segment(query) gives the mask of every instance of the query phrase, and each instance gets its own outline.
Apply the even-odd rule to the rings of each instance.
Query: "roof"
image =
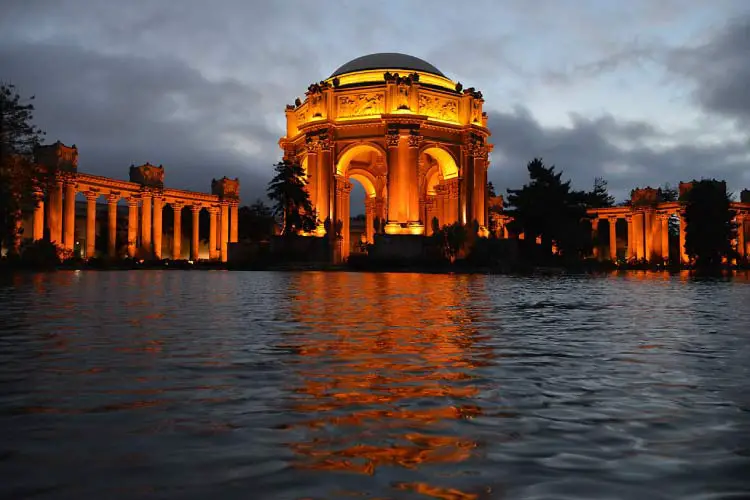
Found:
[[[344,74],[353,72],[377,69],[398,69],[418,71],[438,75],[444,77],[446,76],[433,65],[419,58],[405,54],[399,53],[375,53],[356,58],[346,63],[333,72],[329,78]]]

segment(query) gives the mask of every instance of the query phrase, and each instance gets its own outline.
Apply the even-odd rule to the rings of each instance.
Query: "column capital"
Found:
[[[184,202],[180,201],[174,201],[170,203],[170,204],[175,212],[181,211],[184,206],[185,206]]]
[[[330,152],[332,148],[333,142],[328,136],[329,135],[324,135],[319,138],[318,144],[320,152]]]
[[[422,135],[415,133],[411,133],[408,137],[408,147],[411,148],[419,148],[422,144],[424,139]]]
[[[191,211],[195,214],[200,212],[200,211],[203,207],[199,204],[195,204],[191,205]]]
[[[83,193],[85,197],[86,197],[87,201],[96,201],[99,196],[98,192],[91,191],[87,191]]]
[[[126,198],[129,207],[137,207],[139,202],[139,198],[136,196],[131,196]]]
[[[386,146],[389,148],[394,148],[399,146],[400,138],[400,134],[396,131],[389,131],[385,136]]]
[[[107,200],[109,204],[117,204],[121,198],[121,194],[118,192],[112,192],[107,195]]]
[[[612,223],[616,223],[616,222],[620,217],[615,215],[611,215],[606,217],[609,222]]]

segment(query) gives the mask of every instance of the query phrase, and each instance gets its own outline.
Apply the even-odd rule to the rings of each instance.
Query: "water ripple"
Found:
[[[510,277],[401,274],[170,272],[29,273],[0,279],[0,498],[214,498],[293,499],[307,498],[480,499],[709,499],[750,498],[750,339],[750,280],[691,280],[683,276],[637,273],[605,277]]]

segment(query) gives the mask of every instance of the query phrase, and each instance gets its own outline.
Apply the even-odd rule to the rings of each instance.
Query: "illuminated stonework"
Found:
[[[85,241],[81,254],[87,258],[95,257],[97,200],[103,196],[107,202],[107,254],[111,257],[135,257],[138,249],[145,255],[159,259],[166,258],[200,260],[199,216],[200,210],[208,210],[210,225],[207,257],[212,260],[228,261],[228,244],[238,241],[239,180],[225,178],[212,180],[212,194],[164,188],[164,167],[147,164],[129,167],[130,180],[127,181],[77,172],[78,152],[75,145],[69,147],[59,142],[38,147],[35,152],[36,161],[44,168],[55,172],[55,179],[45,191],[36,192],[37,204],[33,210],[30,233],[33,240],[48,239],[65,250],[73,251],[81,228],[76,226],[75,206],[77,193],[84,193],[86,200],[85,232],[80,239]],[[118,202],[123,199],[128,200],[127,247],[121,254],[116,247]],[[189,207],[192,213],[191,237],[186,249],[182,245],[181,213]],[[163,229],[163,212],[169,205],[175,214],[172,235],[165,235]],[[169,236],[171,249],[164,242],[164,236]]]
[[[484,235],[487,222],[487,182],[488,154],[493,148],[488,142],[487,115],[481,110],[484,102],[481,92],[452,81],[427,62],[402,54],[372,54],[347,63],[327,79],[309,86],[304,99],[286,107],[287,133],[279,142],[285,158],[299,161],[307,173],[310,196],[321,223],[327,219],[343,222],[343,258],[348,255],[351,178],[361,183],[366,193],[366,240],[374,242],[375,220],[382,220],[385,233],[420,235],[431,233],[433,219],[437,218],[441,226],[455,222],[477,223]]]

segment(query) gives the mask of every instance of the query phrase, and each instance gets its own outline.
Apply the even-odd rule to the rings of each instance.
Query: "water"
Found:
[[[750,279],[695,281],[683,276],[635,274],[625,276],[529,278],[403,274],[170,272],[76,272],[5,277],[0,284],[0,497],[13,499],[152,498],[185,499],[427,499],[709,499],[750,498]]]

